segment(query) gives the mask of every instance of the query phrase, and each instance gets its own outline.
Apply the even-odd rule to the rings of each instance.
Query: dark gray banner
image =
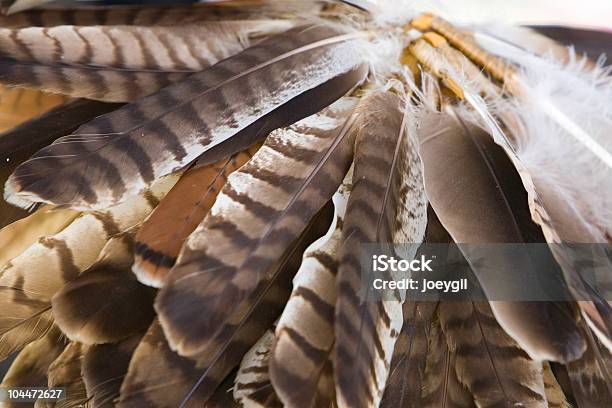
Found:
[[[408,244],[398,245],[364,244],[361,253],[362,283],[361,299],[374,300],[396,300],[400,297],[415,300],[445,300],[536,301],[563,301],[578,300],[602,302],[612,300],[612,253],[610,245],[604,244]]]

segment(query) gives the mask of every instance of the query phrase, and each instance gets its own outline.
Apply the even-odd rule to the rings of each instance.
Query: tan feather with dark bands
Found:
[[[203,153],[224,142],[264,117],[261,127],[270,130],[287,122],[289,116],[294,120],[314,113],[344,94],[364,78],[366,69],[359,51],[359,37],[364,34],[345,34],[328,27],[307,26],[294,29],[267,40],[134,104],[99,118],[82,127],[74,134],[60,139],[17,168],[6,184],[5,195],[7,201],[24,206],[33,201],[61,203],[77,208],[103,208],[120,202],[144,189],[156,179],[184,167]],[[254,141],[252,136],[238,142],[230,154],[244,149]],[[285,107],[287,116],[265,121],[280,107]],[[222,157],[207,157],[209,164]],[[266,131],[260,131],[254,137],[265,135]],[[56,183],[56,177],[61,177],[62,183]],[[57,170],[48,173],[49,167]]]

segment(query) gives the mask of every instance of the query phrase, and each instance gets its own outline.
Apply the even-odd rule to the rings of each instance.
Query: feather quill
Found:
[[[95,264],[68,283],[57,293],[53,296],[51,303],[56,324],[69,339],[88,345],[107,343],[116,343],[138,332],[145,330],[150,324],[154,316],[153,303],[155,293],[153,289],[140,284],[130,270],[133,260],[133,242],[135,231],[130,231],[116,235],[107,242]]]
[[[248,161],[259,148],[259,144],[242,152],[207,166],[200,166],[196,165],[185,173],[156,208],[138,232],[135,245],[135,260],[132,269],[140,282],[153,287],[162,287],[169,270],[173,266],[186,239],[201,222],[214,203],[217,195],[225,184],[229,175]]]
[[[503,153],[492,141],[488,134],[471,125],[459,121],[448,113],[429,113],[422,119],[421,129],[418,133],[419,149],[424,164],[425,188],[431,203],[441,222],[456,242],[465,243],[504,243],[537,242],[544,239],[538,237],[539,230],[531,223],[520,183]],[[585,345],[572,312],[566,304],[542,302],[509,302],[493,301],[491,305],[494,313],[503,328],[534,358],[566,362],[580,357]],[[487,273],[476,268],[474,270],[486,293]],[[504,270],[512,271],[512,259],[503,259]],[[445,157],[444,162],[436,159],[440,157]]]
[[[350,169],[341,186],[332,198],[334,205],[334,217],[327,233],[308,247],[303,255],[302,263],[293,281],[293,291],[276,327],[276,338],[270,359],[270,378],[273,386],[280,399],[286,407],[306,407],[331,406],[335,400],[335,393],[331,359],[334,340],[333,314],[336,300],[335,285],[337,270],[337,254],[340,244],[341,233],[347,202],[351,187],[352,172]]]
[[[4,266],[0,271],[0,308],[4,311],[0,317],[0,360],[44,334],[52,324],[51,309],[51,297],[69,281],[75,278],[94,263],[107,241],[114,235],[142,222],[165,193],[170,189],[177,177],[171,176],[156,183],[151,191],[143,196],[139,196],[104,212],[82,214],[58,234],[42,238]]]
[[[353,188],[348,202],[342,235],[343,239],[338,272],[335,323],[336,341],[334,351],[334,370],[337,398],[339,407],[377,406],[382,396],[388,373],[394,346],[403,322],[400,300],[385,302],[370,299],[366,291],[360,299],[361,279],[359,265],[362,242],[384,243],[393,242],[397,230],[398,206],[402,177],[399,171],[400,151],[405,145],[406,132],[407,108],[401,98],[390,92],[374,92],[360,107],[358,119],[353,130],[356,134],[355,160],[353,178]],[[425,231],[421,231],[421,237],[415,236],[413,242],[421,242]]]
[[[187,241],[177,264],[172,270],[156,301],[156,306],[162,325],[171,344],[181,355],[194,355],[205,349],[217,336],[222,335],[227,318],[249,304],[251,296],[262,290],[276,271],[275,263],[308,224],[309,220],[329,199],[340,184],[349,165],[352,154],[352,138],[348,132],[356,100],[344,97],[320,113],[307,118],[288,128],[273,132],[259,151],[245,166],[231,175],[208,215]],[[207,310],[205,317],[201,310]]]
[[[276,394],[270,379],[269,366],[271,350],[275,337],[274,330],[268,330],[253,346],[245,355],[242,361],[237,373],[233,390],[234,399],[243,407],[248,408],[263,408],[284,407]]]
[[[77,208],[101,208],[120,202],[146,188],[153,180],[185,166],[200,155],[230,138],[283,105],[293,106],[292,117],[312,114],[344,94],[363,79],[366,69],[360,51],[364,32],[346,34],[325,26],[307,26],[293,29],[269,39],[153,95],[81,127],[75,134],[62,138],[19,167],[8,180],[5,190],[6,201],[22,205],[34,201],[61,203]],[[254,140],[245,140],[233,153],[248,147]],[[55,185],[54,177],[62,177],[62,188],[49,188]],[[304,106],[294,105],[300,96],[310,101]],[[308,92],[317,92],[317,87],[323,87],[324,92],[319,88],[318,98],[312,98]],[[49,167],[60,169],[51,173],[42,170]],[[214,162],[222,157],[216,157],[208,162]]]

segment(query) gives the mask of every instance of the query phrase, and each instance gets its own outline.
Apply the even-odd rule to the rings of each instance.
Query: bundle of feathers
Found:
[[[0,358],[13,361],[0,387],[65,387],[67,397],[57,402],[37,401],[35,407],[458,407],[612,407],[612,304],[585,281],[580,263],[549,246],[572,301],[513,302],[496,300],[374,301],[363,297],[359,261],[363,243],[612,243],[612,79],[604,65],[530,29],[497,25],[459,26],[404,1],[229,1],[167,6],[84,6],[79,1],[33,10],[42,0],[1,1],[8,13],[0,18],[0,92],[27,96],[12,99],[12,108],[33,117],[0,135],[1,175],[4,192],[0,213]],[[487,271],[473,263],[473,271],[486,289]]]

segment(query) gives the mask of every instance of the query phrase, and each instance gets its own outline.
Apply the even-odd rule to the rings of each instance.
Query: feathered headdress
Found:
[[[0,360],[14,358],[1,387],[64,387],[68,395],[58,402],[35,402],[38,406],[145,407],[423,407],[602,407],[612,405],[612,299],[593,286],[575,252],[562,249],[565,244],[597,244],[604,252],[600,279],[612,280],[609,246],[612,241],[612,78],[605,66],[531,29],[496,25],[456,25],[409,2],[327,1],[214,1],[172,6],[84,6],[79,2],[27,10],[46,1],[1,1],[7,15],[0,18],[0,110],[19,114],[0,137],[4,199],[0,212]],[[550,244],[550,256],[570,297],[562,301],[450,300],[425,301],[402,296],[386,301],[370,299],[362,290],[363,243]],[[486,269],[466,249],[462,254],[487,294],[494,283]],[[515,264],[508,258],[503,265],[511,271]]]

